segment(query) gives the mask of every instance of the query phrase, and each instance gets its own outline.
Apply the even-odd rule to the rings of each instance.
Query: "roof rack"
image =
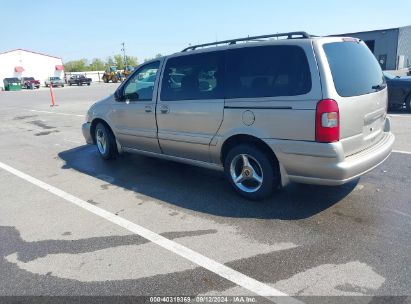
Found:
[[[287,37],[287,39],[302,38],[310,38],[311,36],[307,33],[303,31],[297,31],[299,32],[280,33],[268,35],[256,36],[242,38],[220,41],[209,43],[190,46],[182,50],[182,52],[185,52],[190,50],[194,50],[198,48],[210,46],[216,46],[222,44],[234,45],[238,42],[253,41],[265,41],[260,39],[262,39],[280,37]],[[301,36],[299,37],[293,37],[295,36]]]

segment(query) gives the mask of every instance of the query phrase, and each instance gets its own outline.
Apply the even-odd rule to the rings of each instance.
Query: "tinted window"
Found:
[[[174,100],[188,100],[211,99],[217,99],[224,98],[223,90],[224,68],[224,52],[212,52],[208,53],[184,56],[168,59],[165,69],[161,92],[161,100],[167,101]]]
[[[375,87],[384,83],[384,78],[379,64],[374,56],[365,44],[354,42],[338,42],[326,44],[323,47],[327,57],[332,74],[335,87],[339,95],[344,97],[364,95],[375,91]]]
[[[155,63],[148,64],[140,68],[136,73],[132,74],[127,82],[124,87],[123,96],[122,100],[129,100],[133,101],[142,100],[152,100],[153,93],[154,89],[154,84],[156,79],[159,66],[159,62],[153,62]]]
[[[250,47],[228,51],[227,62],[227,98],[267,97],[282,96],[292,96],[306,94],[311,90],[311,77],[308,62],[305,53],[300,47],[292,46],[265,46],[263,47]]]

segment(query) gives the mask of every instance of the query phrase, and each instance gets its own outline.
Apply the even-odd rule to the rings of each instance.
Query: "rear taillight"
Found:
[[[316,141],[319,142],[327,143],[339,141],[340,137],[340,127],[339,110],[338,105],[336,101],[331,99],[326,99],[318,102],[316,109]]]

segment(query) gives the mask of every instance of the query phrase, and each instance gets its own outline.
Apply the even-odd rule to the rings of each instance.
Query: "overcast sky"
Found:
[[[315,35],[322,35],[388,28],[411,25],[411,1],[346,0],[342,1],[332,0],[288,0],[284,1],[266,0],[163,0],[139,1],[135,0],[119,1],[73,0],[61,1],[42,0],[38,1],[2,1],[0,9],[1,34],[0,39],[0,52],[21,48],[62,57],[64,61],[82,58],[91,59],[97,57],[104,58],[121,52],[121,42],[125,42],[127,54],[137,56],[140,62],[145,58],[153,57],[156,53],[169,54],[179,51],[188,45],[251,35],[257,35],[300,30],[304,30]]]

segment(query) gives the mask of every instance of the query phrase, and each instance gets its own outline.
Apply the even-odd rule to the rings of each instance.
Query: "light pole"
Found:
[[[121,51],[123,52],[124,64],[124,69],[128,66],[127,61],[126,53],[125,48],[125,44],[124,42],[120,45],[122,45],[122,47]]]

